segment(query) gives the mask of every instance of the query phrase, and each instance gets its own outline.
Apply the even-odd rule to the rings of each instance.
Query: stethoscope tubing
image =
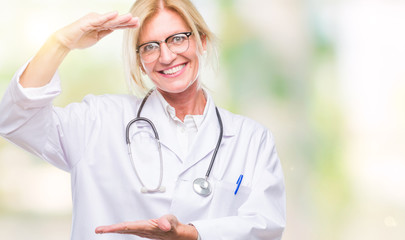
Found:
[[[220,132],[216,147],[215,146],[214,152],[212,158],[212,159],[208,168],[205,176],[206,180],[207,180],[209,176],[216,158],[217,153],[219,149],[223,136],[223,125],[222,120],[221,118],[218,110],[216,106],[215,108],[218,120],[220,127]]]
[[[146,101],[151,94],[155,89],[151,89],[144,98],[139,108],[137,113],[137,117],[129,122],[126,127],[126,141],[128,148],[128,153],[130,157],[131,162],[136,175],[142,186],[141,192],[145,193],[164,192],[165,188],[162,186],[163,172],[163,162],[161,150],[161,146],[157,130],[152,121],[144,117],[140,117],[140,114]],[[145,121],[151,126],[155,136],[158,146],[160,161],[160,174],[159,183],[157,187],[153,189],[149,189],[145,186],[138,173],[135,166],[133,159],[131,150],[129,134],[130,129],[131,125],[138,121]],[[215,107],[217,117],[219,122],[220,132],[218,140],[215,148],[208,168],[204,178],[197,178],[194,182],[194,191],[202,196],[207,196],[211,193],[211,189],[210,184],[208,180],[220,146],[223,136],[223,123],[219,111],[217,107]]]
[[[140,114],[147,99],[150,96],[154,89],[151,89],[144,98],[139,108],[137,113],[137,117],[129,122],[127,125],[126,130],[126,141],[128,149],[128,153],[131,161],[132,166],[136,175],[142,186],[141,191],[143,193],[147,193],[164,192],[165,190],[166,189],[162,186],[163,176],[163,159],[161,149],[161,145],[158,133],[155,126],[152,121],[147,118],[144,117],[140,117]],[[129,136],[130,127],[131,127],[133,123],[137,122],[140,121],[144,121],[148,123],[151,127],[154,133],[158,148],[160,163],[160,172],[159,181],[157,187],[152,189],[147,188],[140,177],[140,176],[136,168],[133,158],[131,148],[131,144]]]
[[[159,137],[158,133],[152,121],[147,118],[143,117],[136,117],[136,118],[132,120],[127,124],[126,131],[126,143],[129,144],[130,144],[129,134],[130,128],[132,124],[138,121],[143,121],[148,122],[150,126],[151,126],[155,136],[155,139],[160,140]]]

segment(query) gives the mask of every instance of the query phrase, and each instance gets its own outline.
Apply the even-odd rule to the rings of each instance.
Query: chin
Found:
[[[184,92],[190,88],[193,84],[189,83],[186,84],[176,85],[173,84],[169,86],[164,86],[154,85],[160,90],[169,93],[180,93]]]
[[[195,79],[197,80],[184,82],[184,81],[173,82],[166,84],[157,84],[156,82],[154,83],[157,89],[169,93],[175,93],[173,94],[185,92],[191,88],[196,88],[198,85],[198,79]]]

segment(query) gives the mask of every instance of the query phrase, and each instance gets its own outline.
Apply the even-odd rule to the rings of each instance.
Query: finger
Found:
[[[137,17],[132,17],[126,22],[124,22],[119,25],[124,26],[130,26],[134,25],[135,26],[139,26],[139,18]]]
[[[129,21],[134,18],[131,13],[126,13],[128,14],[122,14],[124,15],[117,16],[116,21],[121,22],[123,22],[121,23]]]
[[[171,231],[171,230],[176,228],[178,224],[178,222],[177,218],[173,215],[165,215],[160,218],[159,217],[158,222],[157,220],[158,226],[161,230],[166,232]]]
[[[123,25],[111,27],[105,30],[116,30],[123,29],[132,28],[136,28],[140,25],[136,24],[131,24],[133,25]]]
[[[168,219],[166,218],[160,218],[158,221],[158,227],[163,231],[167,232],[171,230],[172,228],[172,227]]]
[[[96,233],[125,233],[134,232],[141,230],[143,230],[157,227],[150,223],[152,222],[146,221],[136,221],[132,222],[126,222],[115,224],[104,226],[97,227],[95,230]]]
[[[127,228],[126,223],[118,223],[120,224],[115,224],[104,226],[100,226],[95,229],[95,232],[98,233],[112,233],[121,231],[125,231],[128,230],[128,226]]]
[[[124,16],[120,16],[115,19],[111,19],[113,20],[107,22],[99,27],[111,29],[116,29],[124,27],[137,27],[139,24],[139,19],[136,17],[132,17],[132,15],[128,15]]]
[[[96,26],[100,26],[113,19],[117,17],[118,16],[118,12],[117,11],[113,11],[102,15],[94,14],[88,14],[92,16],[99,15],[93,19],[90,23],[92,25],[96,27]]]
[[[119,26],[112,28],[109,29],[112,30],[116,30],[125,29],[132,28],[136,28],[139,26],[137,25],[129,25],[127,26]]]

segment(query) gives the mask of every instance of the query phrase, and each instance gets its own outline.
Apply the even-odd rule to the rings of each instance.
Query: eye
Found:
[[[187,38],[187,36],[183,34],[179,34],[177,35],[176,35],[172,37],[168,40],[168,43],[176,44],[180,44],[184,42]]]
[[[144,45],[140,48],[140,51],[143,53],[149,53],[154,51],[158,49],[159,49],[159,45],[155,43],[149,43]]]

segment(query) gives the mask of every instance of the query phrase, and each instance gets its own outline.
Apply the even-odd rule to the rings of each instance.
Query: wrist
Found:
[[[190,230],[194,233],[191,239],[194,240],[201,240],[201,238],[199,234],[197,229],[196,228],[193,224],[189,223],[188,226],[190,226],[192,230]]]
[[[176,239],[181,240],[198,240],[198,232],[196,228],[191,224],[181,224],[177,226],[177,235]]]
[[[46,44],[49,48],[53,48],[54,50],[58,52],[62,55],[67,55],[72,49],[67,46],[64,42],[63,36],[59,36],[61,35],[58,30],[50,36],[47,41]]]

